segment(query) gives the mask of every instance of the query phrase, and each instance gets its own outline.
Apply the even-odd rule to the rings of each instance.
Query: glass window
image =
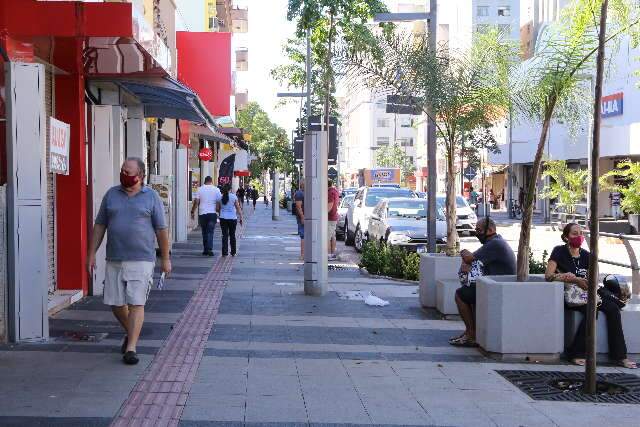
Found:
[[[477,6],[477,16],[489,16],[489,6]]]
[[[388,146],[390,138],[388,137],[377,137],[376,140],[376,144],[379,146]]]
[[[414,193],[410,190],[406,189],[370,189],[366,196],[365,202],[365,206],[370,207],[376,206],[379,200],[383,198],[398,197],[415,197]]]
[[[499,6],[498,9],[498,16],[511,16],[511,13],[510,6]]]
[[[389,217],[410,217],[427,218],[427,210],[428,204],[426,200],[422,199],[415,199],[417,200],[397,201],[389,201],[387,212]],[[437,220],[444,220],[444,205],[438,202],[437,207]]]
[[[377,119],[377,127],[383,128],[387,128],[390,127],[390,123],[389,119],[384,118],[382,119],[378,118],[380,119]]]
[[[411,122],[413,122],[411,118],[402,118],[400,121],[401,127],[407,128],[412,127],[413,123]]]
[[[468,205],[464,198],[461,196],[457,196],[456,199],[457,208],[461,208],[468,207]]]
[[[501,32],[505,35],[509,35],[511,32],[511,26],[507,24],[501,24],[497,26],[500,31]]]
[[[405,147],[409,146],[409,147],[413,146],[413,138],[401,138],[399,139],[401,147],[402,146]]]
[[[340,204],[340,208],[346,208],[350,207],[354,199],[354,195],[348,195],[343,198]]]
[[[476,32],[480,33],[484,33],[488,32],[491,28],[491,25],[485,24],[479,24],[477,25],[476,26]]]

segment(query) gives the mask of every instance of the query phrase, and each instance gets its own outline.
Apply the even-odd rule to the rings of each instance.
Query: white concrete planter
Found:
[[[436,291],[436,282],[439,280],[458,280],[458,273],[461,263],[461,258],[457,256],[450,257],[440,253],[435,254],[429,253],[420,255],[420,275],[419,298],[421,306],[428,308],[433,308],[437,306]]]
[[[632,229],[632,233],[636,234],[640,234],[640,214],[628,214],[628,221]]]
[[[637,326],[640,324],[640,305],[629,303],[621,312],[623,328],[628,354],[636,354],[640,353],[640,330]],[[572,344],[579,325],[583,317],[581,313],[573,310],[565,310],[565,346],[568,347]],[[598,312],[596,340],[597,340],[596,349],[597,353],[608,353],[608,335],[606,325],[606,316],[603,312]]]
[[[564,285],[560,282],[545,282],[543,275],[531,275],[527,282],[517,282],[515,276],[493,276],[480,278],[477,282],[476,307],[476,336],[478,344],[487,352],[505,356],[538,355],[556,358],[564,351]]]

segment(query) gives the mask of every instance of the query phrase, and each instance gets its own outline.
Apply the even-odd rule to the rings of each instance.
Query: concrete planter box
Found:
[[[640,232],[640,214],[628,214],[628,221],[631,227],[633,235],[634,234],[639,234]]]
[[[482,277],[477,281],[476,330],[478,344],[488,353],[494,353],[502,357],[512,357],[517,358],[524,355],[537,355],[555,359],[564,351],[564,285],[560,282],[546,283],[543,275],[531,275],[527,282],[517,282],[515,276],[494,276]]]
[[[627,350],[629,354],[636,354],[640,353],[640,329],[636,326],[640,324],[640,304],[633,304],[629,303],[621,312],[623,329]],[[580,323],[583,317],[582,314],[574,310],[565,310],[565,322],[564,326],[565,336],[565,346],[569,347],[572,343]],[[606,316],[603,312],[598,312],[596,339],[597,340],[596,349],[597,353],[608,353],[608,335],[606,325]]]
[[[436,282],[439,280],[458,280],[458,273],[461,263],[461,258],[458,256],[450,257],[440,253],[436,254],[420,254],[420,273],[419,298],[421,306],[428,308],[435,308],[437,304],[436,289]]]

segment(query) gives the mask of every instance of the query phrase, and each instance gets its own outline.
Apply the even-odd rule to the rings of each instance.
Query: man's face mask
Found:
[[[120,181],[122,186],[126,188],[128,188],[132,187],[136,185],[138,181],[138,176],[134,175],[134,176],[127,175],[125,172],[121,172],[120,175]]]

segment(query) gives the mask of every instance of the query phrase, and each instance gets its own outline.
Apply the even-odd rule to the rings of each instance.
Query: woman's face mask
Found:
[[[576,236],[573,236],[568,238],[568,244],[573,248],[580,248],[584,242],[584,236],[580,235]]]

